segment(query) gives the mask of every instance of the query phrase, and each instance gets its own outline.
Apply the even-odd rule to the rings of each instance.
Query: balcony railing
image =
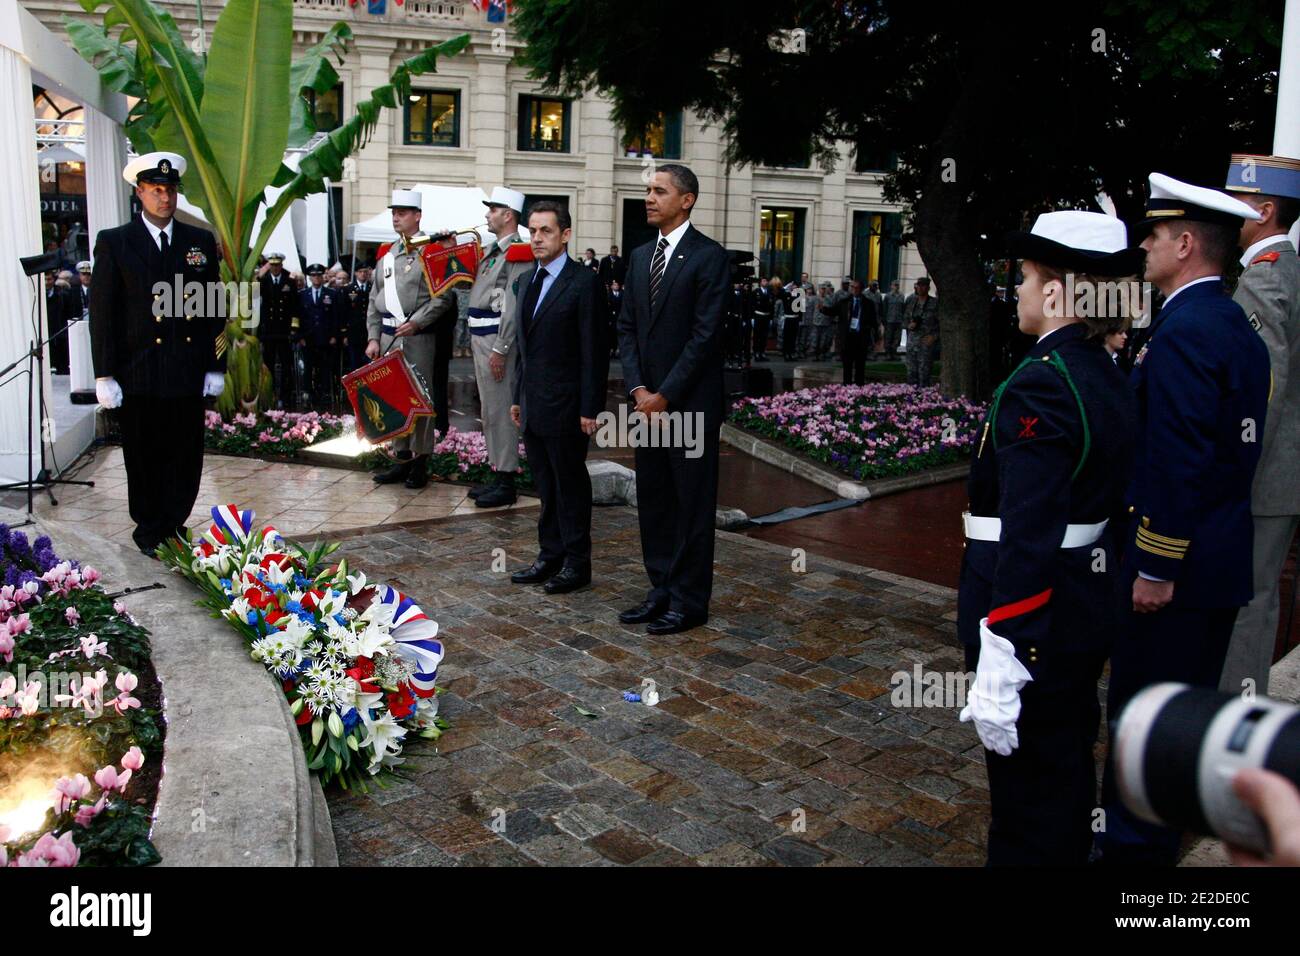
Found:
[[[352,12],[356,20],[370,20],[380,22],[407,22],[430,23],[461,21],[465,20],[468,2],[448,0],[408,0],[400,5],[394,0],[386,0],[385,13],[378,15],[369,13],[366,0],[357,0],[355,7],[346,0],[293,0],[295,11],[306,12],[319,12],[335,18]]]

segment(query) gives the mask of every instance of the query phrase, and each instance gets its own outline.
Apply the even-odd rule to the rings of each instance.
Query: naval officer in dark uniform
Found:
[[[272,252],[267,255],[268,270],[259,280],[260,296],[260,316],[257,334],[263,348],[263,361],[272,373],[276,397],[282,407],[291,406],[297,397],[294,393],[292,337],[299,331],[298,289],[283,267],[284,253]]]
[[[218,252],[212,233],[174,220],[178,186],[187,163],[175,153],[157,152],[142,155],[125,166],[123,177],[133,185],[144,211],[125,225],[100,231],[96,239],[90,304],[92,351],[98,401],[106,408],[119,408],[130,515],[137,525],[132,537],[142,552],[151,555],[169,537],[182,533],[197,496],[202,469],[205,397],[220,395],[224,387],[225,357],[217,341],[224,331],[223,310],[208,292],[220,281]],[[202,293],[186,295],[185,285],[200,282]]]
[[[1126,533],[1121,624],[1112,657],[1106,717],[1113,728],[1130,698],[1149,684],[1172,681],[1208,688],[1217,688],[1235,619],[1253,595],[1251,490],[1264,436],[1270,369],[1268,350],[1240,307],[1224,291],[1222,274],[1236,252],[1243,220],[1259,220],[1259,212],[1229,195],[1152,172],[1146,218],[1136,228],[1146,255],[1144,276],[1167,297],[1135,359],[1130,381],[1139,409],[1134,474],[1127,496],[1130,525]],[[1104,789],[1105,827],[1096,836],[1100,862],[1110,865],[1174,865],[1181,834],[1137,818],[1118,799],[1112,765],[1108,765]]]
[[[1128,248],[1124,223],[1099,213],[1062,211],[1040,215],[1031,232],[1010,235],[1011,254],[1024,260],[1018,304],[1019,328],[1038,341],[997,392],[981,430],[969,480],[970,511],[964,516],[967,543],[959,585],[958,633],[976,677],[960,719],[973,722],[985,747],[991,806],[987,861],[992,865],[1084,865],[1092,848],[1091,813],[1097,800],[1093,749],[1101,717],[1097,688],[1114,624],[1114,577],[1117,566],[1105,532],[1108,517],[1119,509],[1131,460],[1134,414],[1125,381],[1101,342],[1107,323],[1100,315],[1080,315],[1066,293],[1103,278],[1135,275],[1141,264],[1141,251]]]
[[[308,285],[299,292],[299,310],[301,315],[300,344],[305,350],[307,375],[314,407],[319,408],[330,404],[332,388],[339,377],[336,356],[342,340],[342,329],[346,329],[347,317],[339,291],[324,284],[325,266],[317,263],[307,266]]]

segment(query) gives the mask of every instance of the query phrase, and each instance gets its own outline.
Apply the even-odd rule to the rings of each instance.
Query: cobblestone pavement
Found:
[[[979,739],[951,708],[902,708],[891,705],[891,678],[897,671],[963,671],[955,639],[955,593],[949,589],[808,555],[805,573],[796,573],[790,549],[720,532],[710,623],[686,634],[654,638],[617,622],[616,612],[641,600],[646,587],[634,510],[598,507],[594,515],[595,584],[584,592],[553,598],[493,570],[493,549],[503,548],[511,569],[530,562],[535,552],[535,517],[523,511],[344,532],[342,553],[371,579],[387,580],[417,599],[439,623],[448,656],[441,674],[443,712],[454,725],[436,744],[420,740],[406,747],[408,779],[367,795],[332,792],[329,800],[341,863],[399,865],[977,865],[983,862],[988,798]],[[662,701],[655,707],[623,702],[621,691],[639,689],[644,678],[654,679]]]

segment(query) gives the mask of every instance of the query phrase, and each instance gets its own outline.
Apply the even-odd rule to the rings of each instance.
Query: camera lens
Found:
[[[1269,849],[1267,832],[1260,820],[1238,800],[1232,788],[1233,776],[1243,768],[1260,768],[1275,771],[1300,787],[1300,707],[1266,698],[1248,698],[1175,683],[1162,683],[1146,688],[1131,700],[1120,716],[1113,749],[1114,769],[1124,803],[1133,813],[1151,822],[1216,836],[1245,849],[1266,855]]]

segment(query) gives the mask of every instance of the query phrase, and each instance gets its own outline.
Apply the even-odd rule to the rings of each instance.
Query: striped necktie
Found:
[[[665,267],[665,257],[668,244],[667,238],[661,236],[652,259],[650,277],[650,302],[653,309],[663,276]]]

